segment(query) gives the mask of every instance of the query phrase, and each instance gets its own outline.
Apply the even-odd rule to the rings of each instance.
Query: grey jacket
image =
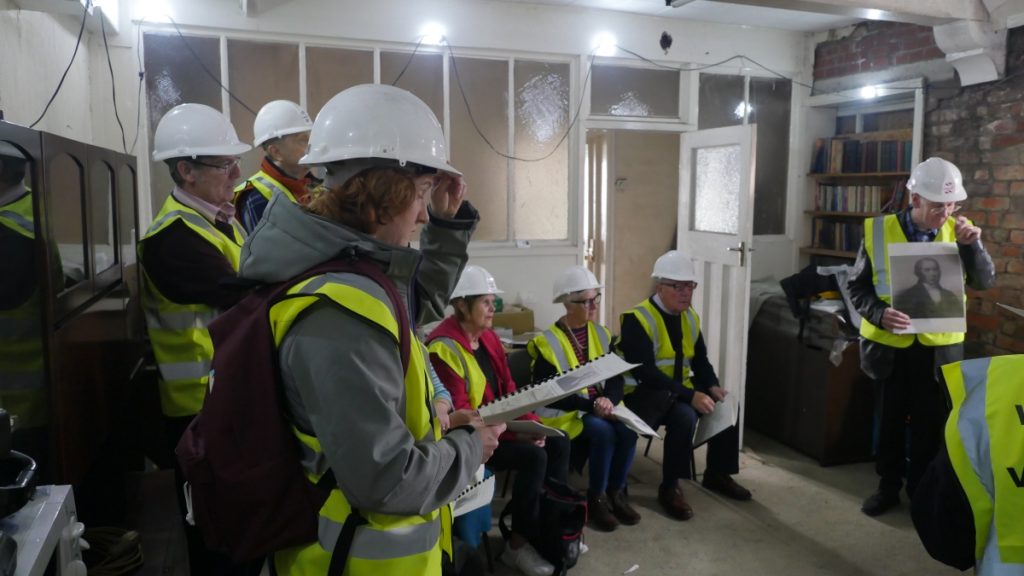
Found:
[[[881,321],[884,311],[891,306],[877,296],[873,281],[873,267],[862,240],[855,263],[847,284],[852,302],[862,317],[877,327],[883,326]],[[979,239],[971,245],[956,244],[966,277],[966,285],[977,290],[983,290],[992,287],[995,282],[995,271],[993,261]],[[896,349],[861,337],[860,342],[861,368],[871,379],[882,380],[891,374]],[[934,347],[934,355],[935,359],[933,368],[938,380],[938,369],[943,365],[963,359],[963,343]]]
[[[405,404],[404,374],[398,345],[389,333],[332,303],[316,303],[293,323],[278,350],[287,404],[293,422],[300,430],[318,437],[326,460],[315,463],[318,470],[333,469],[340,489],[352,505],[364,511],[398,515],[418,515],[433,511],[450,501],[471,482],[482,456],[481,440],[467,427],[451,431],[439,441],[416,441],[404,424]],[[412,325],[440,317],[467,258],[467,245],[479,215],[465,202],[455,220],[445,220],[432,216],[421,232],[421,251],[387,245],[335,222],[307,213],[295,204],[275,197],[243,247],[239,276],[268,283],[285,281],[345,250],[355,249],[378,262],[408,302]],[[369,292],[391,306],[384,290],[366,277],[339,273],[335,278]]]

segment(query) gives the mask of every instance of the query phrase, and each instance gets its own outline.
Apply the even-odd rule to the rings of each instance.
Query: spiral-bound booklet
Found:
[[[479,408],[480,415],[487,424],[494,424],[509,421],[538,407],[546,405],[634,368],[637,364],[629,364],[615,354],[606,354],[598,358],[580,365],[576,368],[550,378],[544,381],[526,386],[510,394],[501,397]]]
[[[456,497],[453,503],[453,517],[457,517],[488,504],[492,501],[494,492],[495,485],[494,476],[485,474],[485,466],[481,465],[476,474],[472,483]]]

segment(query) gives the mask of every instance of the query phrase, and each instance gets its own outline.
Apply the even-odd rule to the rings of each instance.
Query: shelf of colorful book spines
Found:
[[[905,172],[910,170],[912,160],[912,140],[863,140],[852,138],[816,138],[812,155],[811,174],[849,174]]]
[[[883,185],[873,184],[839,184],[819,182],[816,186],[812,209],[804,212],[817,216],[838,216],[867,217],[882,212],[896,212],[906,203],[906,178],[899,178]],[[901,173],[892,175],[897,177],[906,175]]]

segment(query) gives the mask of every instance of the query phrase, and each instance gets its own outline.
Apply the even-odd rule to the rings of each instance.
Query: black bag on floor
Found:
[[[541,556],[555,567],[554,576],[564,576],[578,561],[582,541],[583,529],[587,521],[587,503],[584,495],[565,484],[550,478],[546,482],[540,498],[540,510],[536,534],[530,535],[529,541]],[[512,531],[506,525],[506,518],[511,515],[510,502],[503,510],[499,519],[499,529],[507,541]]]

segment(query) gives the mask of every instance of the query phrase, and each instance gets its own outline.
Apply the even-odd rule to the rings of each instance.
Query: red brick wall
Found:
[[[886,22],[866,22],[858,25],[852,34],[844,38],[819,44],[815,49],[814,80],[821,80],[886,69],[895,66],[946,57],[935,44],[932,28],[910,24]]]

